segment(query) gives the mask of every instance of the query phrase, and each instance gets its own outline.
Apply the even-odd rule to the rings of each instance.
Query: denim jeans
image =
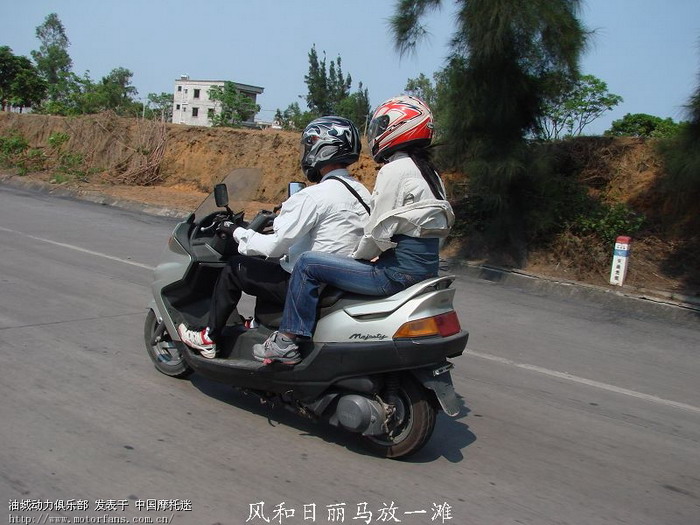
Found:
[[[415,276],[397,272],[390,267],[385,267],[381,262],[373,263],[362,260],[356,260],[350,257],[318,252],[305,252],[296,262],[288,288],[284,311],[279,330],[284,332],[308,337],[312,336],[315,325],[320,289],[324,283],[349,292],[372,296],[390,296],[431,276],[429,275]]]

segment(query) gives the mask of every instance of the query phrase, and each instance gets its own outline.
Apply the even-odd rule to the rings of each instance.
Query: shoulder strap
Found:
[[[326,178],[336,180],[342,183],[355,197],[360,203],[364,207],[368,214],[370,214],[370,208],[361,197],[354,188],[353,188],[345,181],[341,178],[336,176],[330,176]]]

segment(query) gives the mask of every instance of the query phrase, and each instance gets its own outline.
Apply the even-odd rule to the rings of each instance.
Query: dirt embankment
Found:
[[[285,198],[288,181],[304,179],[299,167],[299,134],[294,132],[194,127],[120,118],[107,114],[70,118],[0,113],[0,137],[16,131],[28,140],[30,147],[41,152],[44,158],[58,157],[61,151],[79,155],[87,176],[66,178],[58,181],[87,190],[98,191],[114,197],[185,211],[193,209],[229,171],[238,168],[260,168],[262,179],[254,202],[247,207],[249,211],[277,204]],[[586,184],[590,192],[608,203],[623,202],[645,215],[657,216],[663,213],[657,190],[662,171],[653,147],[641,140],[595,139],[581,142],[570,154],[573,163],[578,163],[579,178]],[[694,296],[698,292],[688,280],[673,269],[674,254],[678,252],[678,241],[654,234],[633,241],[633,252],[627,283],[638,288],[672,291]],[[528,265],[524,270],[547,276],[606,286],[610,275],[609,254],[600,254],[605,261],[593,268],[583,269],[574,260],[582,247],[570,245],[570,239],[562,238],[547,249],[531,252]],[[372,189],[378,167],[366,153],[366,149],[352,171],[368,188]],[[450,195],[459,194],[464,186],[462,176],[448,173],[445,177]],[[57,178],[53,172],[27,170],[25,177],[48,182]],[[57,132],[65,133],[68,140],[57,148],[50,145],[50,137]],[[453,244],[451,253],[460,253]]]
[[[621,203],[647,218],[649,225],[632,240],[629,270],[625,284],[645,289],[673,291],[688,295],[698,295],[700,281],[689,275],[688,268],[697,262],[698,253],[697,238],[680,231],[690,223],[682,221],[670,225],[666,219],[669,215],[668,203],[659,189],[664,172],[655,143],[639,138],[590,137],[566,143],[568,158],[577,177],[590,195],[609,205]],[[612,248],[586,244],[587,239],[563,234],[553,240],[549,247],[533,250],[529,255],[528,270],[549,276],[601,285],[609,283]],[[581,253],[586,253],[585,263],[581,257]],[[681,254],[687,247],[688,253]]]
[[[27,139],[31,147],[44,151],[48,157],[56,154],[49,145],[49,137],[56,133],[65,133],[69,138],[62,148],[82,156],[86,169],[92,173],[88,178],[90,186],[102,185],[102,190],[126,198],[147,199],[150,203],[189,209],[195,204],[232,170],[238,168],[260,168],[263,177],[255,200],[265,203],[278,203],[285,198],[288,181],[305,180],[299,166],[299,134],[285,131],[194,127],[120,118],[107,114],[94,115],[76,118],[0,113],[0,135],[9,135],[14,129]],[[373,186],[377,168],[371,157],[363,154],[361,160],[353,166],[353,172],[368,188]],[[140,173],[139,169],[148,167],[149,163],[159,166],[158,174]],[[29,173],[33,177],[53,178],[51,173],[37,174]]]

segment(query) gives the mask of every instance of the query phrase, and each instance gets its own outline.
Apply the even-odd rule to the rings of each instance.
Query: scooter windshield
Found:
[[[229,199],[229,207],[235,212],[244,210],[249,205],[251,201],[255,201],[258,192],[258,188],[262,180],[262,171],[258,168],[239,168],[230,172],[221,182],[226,185]],[[198,223],[205,217],[221,210],[216,204],[213,190],[194,212],[194,220]]]

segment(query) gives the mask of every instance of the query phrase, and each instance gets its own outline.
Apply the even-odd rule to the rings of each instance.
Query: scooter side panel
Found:
[[[250,359],[241,360],[205,359],[183,347],[188,361],[197,372],[213,380],[241,387],[282,393],[293,391],[296,397],[304,401],[312,400],[337,382],[349,378],[433,366],[444,364],[447,356],[460,354],[466,345],[468,332],[461,332],[449,337],[432,337],[419,339],[376,342],[332,343],[303,348],[304,360],[299,364],[292,367],[278,364],[266,365]],[[252,330],[242,336],[260,343],[265,339],[265,333],[256,334],[257,330]]]
[[[424,293],[429,290],[438,289],[446,289],[454,279],[454,276],[441,276],[428,279],[420,282],[394,295],[387,297],[379,298],[373,301],[368,301],[346,308],[347,313],[354,317],[360,317],[368,315],[385,314],[389,314],[411,299]]]
[[[453,310],[454,289],[450,288],[422,294],[407,301],[397,309],[387,314],[383,311],[373,312],[365,309],[366,314],[359,317],[349,315],[347,309],[339,309],[323,318],[318,322],[313,339],[315,343],[382,341],[390,339],[403,324],[409,321],[433,316],[448,312]]]
[[[154,298],[156,307],[155,312],[158,318],[164,320],[168,332],[174,339],[179,340],[176,328],[173,322],[163,299],[163,288],[183,280],[192,261],[191,257],[174,238],[175,233],[161,256],[161,261],[154,270],[154,276],[151,286],[152,293]],[[176,230],[187,226],[182,223],[176,227]]]

